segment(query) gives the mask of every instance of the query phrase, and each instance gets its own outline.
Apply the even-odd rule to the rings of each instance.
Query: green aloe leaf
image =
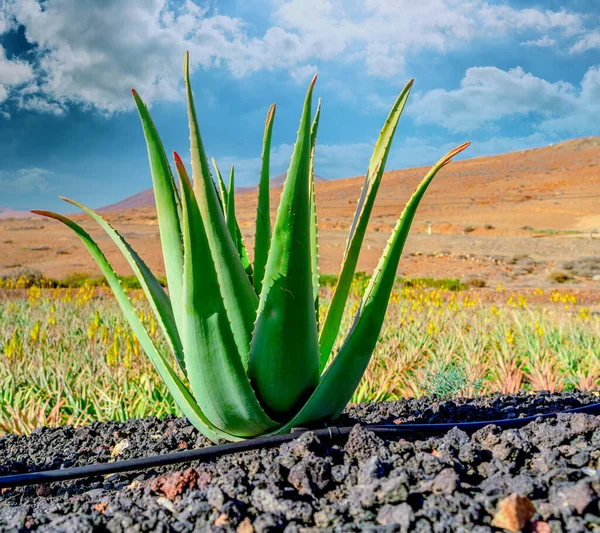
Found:
[[[116,298],[127,320],[145,352],[148,356],[167,387],[174,400],[184,414],[194,426],[208,438],[214,442],[222,438],[229,440],[240,440],[239,438],[215,427],[202,412],[194,398],[174,371],[165,358],[157,349],[138,316],[134,307],[121,285],[120,281],[105,256],[92,238],[86,231],[73,221],[61,215],[46,211],[34,210],[33,213],[52,218],[63,223],[76,233],[90,253],[104,275]]]
[[[221,291],[236,343],[244,365],[246,367],[258,304],[258,297],[241,261],[237,248],[229,232],[215,186],[211,176],[199,129],[189,77],[189,54],[186,52],[184,64],[184,79],[186,87],[190,136],[192,172],[194,184],[194,189],[217,274]]]
[[[318,233],[315,188],[314,160],[317,135],[321,105],[321,99],[319,99],[314,119],[311,128],[310,136],[311,140],[310,165],[310,236],[311,258],[311,266],[313,290],[313,294],[317,324],[319,317],[319,278],[318,255]]]
[[[241,260],[242,264],[251,283],[253,278],[253,272],[252,267],[236,216],[235,207],[235,194],[234,171],[233,165],[230,174],[230,179],[229,190],[225,189],[222,193],[225,199],[223,203],[225,207],[226,221],[230,235],[233,240]],[[213,158],[213,165],[216,169],[221,183],[222,179]]]
[[[80,208],[100,225],[117,246],[131,267],[139,282],[147,298],[151,308],[164,334],[170,348],[177,360],[181,369],[185,374],[185,364],[182,347],[170,300],[160,283],[144,262],[123,237],[112,226],[93,210],[78,202],[64,197],[60,197],[65,201]]]
[[[272,132],[276,107],[273,103],[269,109],[266,120],[263,139],[261,171],[258,192],[254,257],[254,283],[257,294],[261,294],[262,286],[271,240],[270,197],[270,155]]]
[[[413,83],[411,79],[398,96],[388,116],[374,149],[351,226],[336,287],[320,334],[320,367],[322,371],[327,364],[338,334],[344,310],[354,275],[364,237],[373,206],[385,167],[394,134],[399,120],[409,95]]]
[[[443,167],[456,155],[465,149],[471,143],[466,143],[451,151],[436,163],[422,180],[400,216],[367,288],[351,330],[339,352],[325,372],[319,385],[304,407],[292,421],[277,431],[284,432],[291,427],[315,420],[333,419],[339,415],[347,404],[360,381],[369,362],[382,326],[390,295],[396,276],[399,260],[417,208],[429,185],[439,170]]]
[[[219,169],[216,162],[214,158],[211,158],[212,164],[218,179],[220,198],[224,213],[227,213],[227,189]]]
[[[196,401],[209,420],[222,431],[241,437],[251,437],[262,433],[277,426],[268,417],[260,405],[251,386],[240,357],[226,310],[203,220],[189,179],[179,156],[174,153],[177,170],[180,178],[182,193],[184,253],[183,328],[182,338],[189,382]]]
[[[180,323],[181,305],[182,295],[183,256],[180,218],[180,206],[177,191],[168,160],[162,143],[147,108],[135,90],[132,90],[133,95],[141,120],[147,146],[153,185],[162,248],[169,293],[176,322],[179,327]]]
[[[248,255],[247,251],[239,225],[236,220],[236,231],[238,250],[242,264],[246,273],[251,284],[253,283],[253,271],[252,264]]]
[[[238,253],[240,252],[237,240],[237,223],[235,209],[235,189],[234,166],[232,166],[230,173],[229,186],[227,199],[226,218],[227,225],[232,239],[238,248]]]
[[[310,206],[309,195],[311,104],[316,75],[309,87],[304,105],[296,143],[282,194],[272,238],[260,300],[257,320],[251,348],[248,372],[258,396],[269,413],[278,418],[286,417],[300,407],[316,387],[319,377],[318,335],[314,305],[310,253]]]

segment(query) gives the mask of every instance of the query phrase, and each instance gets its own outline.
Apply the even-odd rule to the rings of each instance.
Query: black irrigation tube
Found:
[[[211,446],[204,448],[144,457],[107,463],[100,463],[84,466],[4,476],[0,476],[0,489],[29,485],[33,485],[137,470],[194,461],[209,461],[223,455],[263,448],[271,448],[290,441],[305,432],[310,431],[320,438],[334,442],[342,440],[349,435],[354,427],[327,427],[323,429],[295,428],[291,433],[265,437],[260,437],[250,440]],[[364,428],[380,436],[389,437],[424,435],[432,436],[444,434],[452,429],[457,428],[468,433],[472,433],[488,425],[496,425],[503,429],[519,428],[538,419],[549,419],[563,413],[577,413],[600,414],[600,402],[558,412],[545,413],[521,418],[470,422],[425,424],[406,423],[398,425],[365,425]]]

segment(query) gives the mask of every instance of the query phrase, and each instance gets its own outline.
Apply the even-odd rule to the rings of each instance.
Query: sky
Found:
[[[184,51],[190,51],[193,87],[202,135],[209,157],[215,157],[222,170],[235,165],[237,186],[249,186],[258,182],[264,122],[270,103],[276,103],[271,172],[274,177],[288,168],[304,96],[312,75],[319,73],[314,95],[323,98],[316,154],[316,174],[331,179],[365,174],[375,141],[395,98],[409,79],[416,78],[386,166],[393,169],[432,164],[453,146],[468,140],[473,142],[463,157],[497,154],[600,133],[600,2],[596,0],[419,0],[143,0],[0,0],[0,206],[17,210],[42,209],[69,210],[57,196],[66,195],[94,207],[110,204],[151,186],[145,143],[130,91],[134,87],[149,106],[168,154],[175,150],[190,161],[182,66]]]

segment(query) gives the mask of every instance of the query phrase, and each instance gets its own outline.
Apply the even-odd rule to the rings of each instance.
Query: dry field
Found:
[[[554,146],[451,163],[434,182],[419,209],[398,273],[410,277],[478,278],[494,289],[498,283],[510,287],[552,287],[563,281],[579,288],[593,289],[600,275],[600,263],[577,261],[587,257],[600,258],[600,233],[591,233],[600,228],[600,137],[566,141]],[[49,278],[60,279],[75,272],[98,273],[95,265],[75,235],[61,224],[39,218],[0,220],[0,276],[13,275],[24,267],[36,268]],[[322,273],[337,273],[349,225],[362,184],[362,177],[317,183],[317,199],[319,210],[320,267]],[[389,172],[384,176],[359,264],[359,271],[371,271],[407,198],[426,169],[420,168]],[[104,213],[156,272],[163,272],[155,211],[151,205],[134,209],[111,210]],[[250,253],[253,248],[252,235],[256,202],[255,192],[245,190],[237,198],[238,218]],[[84,222],[85,226],[104,248],[119,274],[129,274],[128,267],[104,234],[90,222]],[[281,189],[272,189],[273,217]],[[118,205],[127,208],[127,199]]]

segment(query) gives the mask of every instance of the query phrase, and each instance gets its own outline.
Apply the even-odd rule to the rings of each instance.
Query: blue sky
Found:
[[[315,172],[329,179],[364,174],[373,146],[393,99],[411,77],[416,80],[388,162],[388,170],[432,163],[451,147],[466,140],[474,141],[464,157],[528,148],[600,132],[600,5],[597,0],[547,1],[439,0],[245,0],[204,1],[128,0],[0,0],[0,207],[65,209],[56,197],[62,193],[95,207],[118,201],[151,185],[143,137],[130,92],[133,86],[148,103],[168,153],[175,149],[187,160],[188,137],[182,78],[183,51],[190,50],[193,71],[192,79],[203,137],[208,152],[224,168],[235,163],[237,185],[257,183],[264,119],[270,103],[277,102],[273,144],[272,175],[287,169],[307,83],[318,72],[316,95],[323,99]]]

